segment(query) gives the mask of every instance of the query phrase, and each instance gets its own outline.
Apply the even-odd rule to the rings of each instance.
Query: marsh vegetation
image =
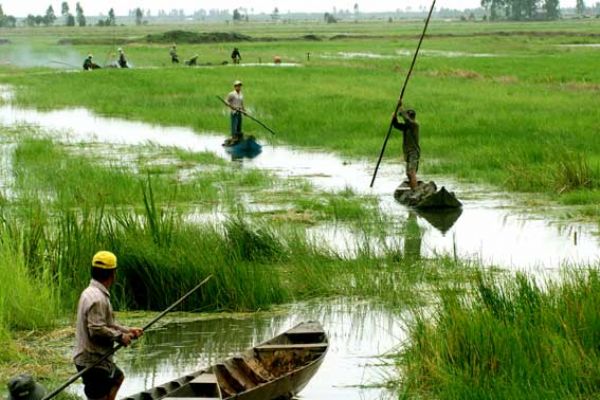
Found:
[[[537,281],[538,277],[502,272],[504,265],[487,265],[447,254],[425,257],[407,252],[413,229],[408,223],[401,226],[382,211],[377,198],[347,189],[325,191],[300,178],[289,179],[238,163],[229,163],[213,154],[151,144],[121,146],[58,141],[38,127],[19,124],[0,128],[3,160],[0,211],[0,379],[33,368],[37,358],[45,366],[35,371],[51,384],[69,373],[68,358],[21,341],[26,332],[33,332],[37,344],[50,332],[59,332],[71,322],[75,300],[89,280],[89,258],[98,248],[110,248],[119,256],[119,279],[113,301],[118,310],[161,310],[208,274],[215,278],[184,305],[187,312],[252,312],[299,301],[342,296],[367,299],[414,315],[409,338],[397,360],[400,373],[393,379],[405,398],[508,398],[532,389],[533,397],[572,398],[594,396],[600,389],[596,380],[598,325],[594,312],[599,306],[597,265],[572,266],[562,279]],[[178,43],[181,52],[199,55],[207,67],[171,66],[164,43],[148,43],[146,34],[162,35],[169,27],[116,27],[111,30],[55,28],[1,31],[10,39],[1,52],[12,63],[0,66],[0,83],[14,88],[11,104],[43,110],[83,107],[103,115],[204,132],[226,132],[226,114],[214,95],[222,95],[236,78],[244,81],[251,112],[277,129],[276,142],[358,158],[373,157],[379,150],[400,81],[405,74],[420,21],[385,25],[371,23],[309,26],[252,24],[238,26],[239,33],[264,40],[245,40],[241,46],[247,66],[221,65],[234,43]],[[531,202],[543,205],[561,203],[570,206],[563,218],[582,218],[599,223],[600,167],[597,48],[562,46],[597,43],[598,21],[516,24],[438,23],[433,24],[405,102],[416,108],[422,125],[423,175],[441,174],[510,191],[531,193]],[[52,59],[71,61],[92,52],[107,59],[124,37],[135,68],[128,70],[104,69],[85,73],[49,64]],[[338,223],[364,239],[350,256],[308,234],[309,227],[327,222]],[[298,67],[266,67],[276,55]],[[400,160],[399,139],[388,148],[389,159]],[[259,126],[246,123],[247,132],[266,140]],[[19,56],[27,53],[36,64],[18,65]],[[224,26],[207,26],[197,30],[218,32]],[[59,363],[58,374],[46,366]]]

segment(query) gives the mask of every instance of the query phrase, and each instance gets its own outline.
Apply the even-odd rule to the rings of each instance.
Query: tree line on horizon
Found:
[[[87,26],[87,21],[81,3],[77,2],[75,8],[75,16],[70,11],[69,2],[63,1],[61,5],[61,16],[63,17],[65,26],[78,26],[82,27]],[[29,27],[40,26],[50,26],[54,25],[58,18],[52,5],[49,5],[44,15],[38,15],[28,14],[24,20],[24,24]],[[0,6],[0,27],[16,27],[17,19],[11,15],[5,15],[1,3]],[[113,7],[108,12],[108,17],[105,19],[99,19],[96,24],[98,26],[116,26],[116,17]],[[137,25],[141,25],[144,14],[140,7],[132,11],[135,16]]]
[[[481,5],[485,12],[483,19],[492,21],[503,20],[525,21],[530,20],[558,20],[561,16],[559,0],[481,0]],[[71,14],[68,2],[63,1],[61,5],[61,16],[63,17],[65,26],[87,26],[87,22],[81,3],[77,2],[75,8],[75,15]],[[28,14],[23,23],[28,27],[41,26],[53,26],[58,19],[51,4],[44,15],[38,15]],[[17,20],[14,16],[5,14],[0,3],[0,27],[14,28],[17,24]],[[102,18],[96,21],[96,26],[116,26],[116,18],[113,8],[111,8],[106,19]],[[249,21],[248,10],[243,8],[237,8],[233,10],[232,22]],[[146,24],[147,20],[143,22],[144,12],[140,7],[130,11],[129,15],[135,17],[136,25]],[[586,12],[586,6],[583,0],[576,0],[575,13],[580,16],[584,16]],[[325,13],[324,18],[327,23],[338,22],[335,13]],[[279,11],[276,6],[270,18],[274,21],[279,21]],[[354,18],[358,20],[359,4],[354,3]],[[594,6],[595,11],[600,17],[600,2],[597,1]],[[150,10],[146,11],[146,16],[150,18]],[[184,10],[180,10],[182,15]]]

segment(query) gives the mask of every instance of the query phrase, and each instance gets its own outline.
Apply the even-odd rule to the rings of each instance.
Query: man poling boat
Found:
[[[105,326],[93,326],[94,330],[104,330],[106,334],[108,331],[119,330],[121,334],[117,334],[110,342],[111,348],[103,354],[86,353],[86,339],[90,339],[90,348],[94,349],[93,345],[97,343],[92,339],[94,335],[86,336],[86,332],[83,332],[84,337],[78,339],[78,343],[75,352],[75,363],[85,363],[82,369],[78,368],[78,373],[72,376],[69,380],[46,396],[41,400],[50,400],[78,379],[84,377],[85,390],[88,397],[92,394],[99,395],[100,390],[104,392],[107,388],[98,384],[98,377],[94,372],[97,367],[114,365],[111,359],[113,354],[123,347],[128,345],[139,336],[181,303],[213,277],[210,275],[174,303],[168,307],[142,328],[119,329],[114,326],[107,326],[108,322],[115,322],[111,315],[110,321],[106,320],[106,315],[99,318],[92,313],[92,319],[96,322],[104,322]],[[116,267],[116,255],[106,251],[100,251],[94,257],[92,263],[92,272],[95,268],[106,271],[107,278],[97,283],[92,282],[88,288],[89,292],[83,291],[79,307],[86,307],[95,295],[101,298],[103,306],[110,305],[107,298],[103,298],[111,285],[103,286],[114,279],[114,271]],[[100,377],[105,384],[112,383],[107,392],[99,397],[90,397],[110,400],[115,398],[123,377],[117,378],[117,374],[105,374],[104,371],[99,371]],[[105,347],[106,339],[101,343],[101,347]],[[101,287],[97,285],[101,285],[106,289],[106,293]],[[113,342],[119,343],[112,348]],[[79,340],[83,341],[80,348]],[[83,320],[88,316],[82,315]],[[85,322],[81,321],[83,326]]]
[[[402,109],[404,94],[413,69],[437,0],[433,0],[421,35],[409,69],[403,84],[401,92],[394,112],[371,180],[370,187],[373,187],[379,167],[383,157],[387,143],[393,127],[403,132],[403,154],[406,164],[405,168],[407,180],[396,189],[394,196],[398,201],[406,205],[417,208],[441,209],[446,208],[455,208],[463,206],[453,193],[448,191],[443,187],[438,191],[434,182],[425,183],[417,179],[416,175],[419,164],[421,152],[419,144],[419,125],[416,120],[416,112],[411,109]],[[403,123],[398,122],[398,114],[403,118]]]

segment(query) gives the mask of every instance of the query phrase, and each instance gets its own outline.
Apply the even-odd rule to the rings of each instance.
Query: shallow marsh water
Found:
[[[392,194],[403,175],[403,165],[384,160],[373,189],[369,188],[375,160],[345,160],[330,153],[263,143],[263,151],[257,158],[241,160],[243,166],[269,170],[284,178],[295,177],[307,179],[320,189],[331,191],[351,189],[357,193],[377,196],[381,209],[398,225],[398,235],[392,235],[386,240],[401,246],[410,240],[422,257],[445,254],[461,258],[467,258],[504,267],[538,272],[546,270],[556,271],[563,264],[587,264],[597,262],[600,249],[597,227],[593,224],[565,222],[551,215],[543,215],[513,200],[518,195],[496,192],[486,187],[463,184],[444,177],[427,177],[455,192],[464,203],[463,210],[454,224],[436,228],[425,214],[416,215],[393,199]],[[105,143],[111,145],[137,146],[147,144],[175,147],[197,152],[210,151],[224,158],[231,158],[221,145],[223,140],[223,134],[199,134],[188,128],[158,126],[140,122],[98,116],[83,108],[46,111],[19,108],[6,103],[0,107],[0,125],[11,126],[19,124],[39,126],[57,140],[73,143]],[[344,224],[321,224],[310,231],[337,250],[350,254],[368,240],[357,236]],[[401,228],[409,223],[413,225],[412,234],[418,237],[405,238]],[[5,89],[2,99],[10,100],[11,96]]]
[[[144,342],[139,348],[119,351],[116,361],[128,376],[118,395],[125,396],[168,381],[192,371],[201,369],[268,339],[303,321],[319,320],[327,332],[330,344],[328,352],[320,369],[298,398],[308,400],[362,400],[391,399],[395,397],[388,390],[376,387],[394,372],[394,366],[382,366],[385,362],[378,356],[398,349],[394,347],[405,340],[405,331],[401,318],[372,303],[355,300],[332,300],[325,302],[296,304],[289,309],[278,313],[258,313],[242,317],[225,317],[178,324],[169,324],[157,330],[147,332]],[[78,383],[72,386],[71,391],[83,395],[82,385]]]
[[[564,222],[533,212],[511,200],[507,194],[495,192],[485,187],[463,184],[444,177],[433,177],[437,183],[448,187],[464,200],[464,208],[455,223],[435,228],[424,215],[415,214],[394,201],[392,194],[403,174],[402,165],[384,160],[373,190],[369,186],[375,160],[345,160],[330,153],[280,146],[264,145],[262,154],[255,158],[239,161],[242,167],[267,169],[282,177],[307,179],[320,189],[331,191],[350,189],[357,193],[377,196],[382,211],[398,225],[398,233],[385,239],[400,246],[413,257],[446,254],[477,259],[489,263],[526,270],[538,268],[556,270],[562,262],[583,263],[596,261],[600,245],[593,225]],[[148,333],[143,348],[118,353],[118,362],[126,372],[127,380],[119,395],[131,394],[208,365],[267,339],[301,321],[312,319],[321,321],[330,336],[330,350],[319,372],[299,397],[308,400],[326,399],[367,400],[395,398],[387,390],[365,386],[382,383],[388,374],[395,374],[393,367],[381,367],[377,356],[393,350],[405,340],[404,326],[400,317],[372,304],[354,301],[339,301],[317,305],[297,304],[280,314],[257,314],[244,318],[225,317],[196,323],[172,324]],[[67,143],[104,144],[90,147],[105,153],[118,146],[121,151],[130,147],[131,152],[148,151],[142,147],[148,144],[180,148],[196,152],[210,151],[225,159],[231,158],[221,146],[223,134],[199,134],[187,128],[164,127],[96,115],[83,108],[52,111],[40,111],[12,106],[10,92],[0,95],[8,103],[0,106],[0,125],[12,127],[19,124],[36,126],[55,139]],[[344,224],[318,224],[310,232],[338,250],[351,253],[362,245],[354,230]],[[4,144],[2,175],[10,176],[10,161],[13,145]],[[206,219],[206,215],[197,214],[189,217],[190,221]],[[3,182],[0,186],[4,192],[10,189],[10,182]],[[72,388],[75,393],[82,394],[80,385]],[[215,213],[216,220],[223,218],[222,213]],[[263,210],[262,205],[251,205]]]

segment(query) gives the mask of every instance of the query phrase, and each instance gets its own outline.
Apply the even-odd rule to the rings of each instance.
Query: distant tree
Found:
[[[26,26],[31,27],[35,26],[35,18],[32,14],[28,14],[26,18],[25,17],[25,22]]]
[[[584,15],[585,11],[585,4],[583,0],[576,0],[576,11],[577,15],[581,16]]]
[[[69,6],[67,2],[65,1],[63,1],[61,5],[61,15],[65,17],[69,14]]]
[[[35,25],[38,26],[44,23],[45,22],[45,18],[43,16],[39,15],[36,15],[34,21],[35,19]]]
[[[116,19],[114,11],[113,7],[112,9],[111,7],[108,13],[108,18],[105,23],[105,25],[110,26],[116,26]]]
[[[556,20],[560,18],[559,1],[560,0],[545,0],[543,7],[545,12],[545,18],[548,20]]]
[[[238,9],[234,9],[233,14],[233,21],[236,22],[241,21],[242,19],[242,15]]]
[[[532,20],[535,16],[540,3],[540,0],[524,0],[524,13],[526,18]]]
[[[77,2],[76,5],[76,15],[77,25],[81,27],[86,26],[86,19],[84,15],[84,12],[79,2]]]
[[[504,4],[505,3],[501,0],[482,0],[480,5],[490,12],[490,20],[494,21],[498,19],[499,17],[498,11]]]
[[[353,7],[355,18],[358,19],[359,13],[359,7],[358,3],[355,3]]]
[[[9,27],[11,28],[16,26],[16,18],[13,16],[4,14],[4,12],[1,5],[0,6],[0,27]]]
[[[69,13],[66,17],[66,26],[70,26],[71,27],[76,25],[75,17],[71,14]]]
[[[272,20],[276,21],[279,20],[280,14],[279,16],[279,11],[277,7],[275,7],[271,15]]]
[[[138,7],[138,8],[135,9],[135,17],[136,25],[141,25],[143,21],[142,22],[143,18],[144,15],[142,9]]]
[[[330,24],[331,23],[336,23],[337,21],[337,20],[334,16],[334,15],[327,12],[324,15],[324,19],[326,23]]]
[[[46,13],[44,17],[43,18],[43,24],[47,26],[53,25],[56,20],[56,16],[52,6],[50,5],[46,11]]]

